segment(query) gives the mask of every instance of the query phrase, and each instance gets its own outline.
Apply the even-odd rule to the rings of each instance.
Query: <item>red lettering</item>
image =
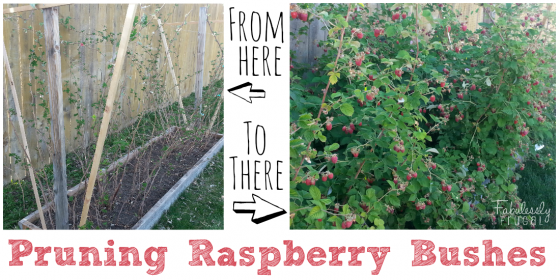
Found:
[[[329,247],[329,252],[333,253],[332,254],[332,259],[329,263],[330,266],[342,266],[342,261],[338,260],[338,256],[342,253],[345,253],[346,251],[346,247],[342,246],[344,247]]]
[[[293,241],[291,240],[284,240],[284,244],[287,246],[286,249],[286,260],[284,263],[285,266],[290,266],[294,265],[299,266],[304,262],[305,256],[304,252],[302,248],[298,246],[294,248],[293,245]],[[293,257],[294,253],[298,253],[298,259],[294,261]]]
[[[384,262],[384,260],[388,252],[390,252],[390,247],[381,247],[381,251],[378,247],[368,247],[366,251],[370,252],[373,257],[376,264],[376,269],[371,271],[372,275],[378,275],[381,269]],[[381,252],[380,257],[378,254],[379,250]]]
[[[451,257],[450,261],[447,257],[447,248],[445,247],[441,247],[439,248],[440,254],[440,261],[443,265],[447,266],[456,265],[461,265],[461,263],[458,258],[458,251],[459,251],[458,247],[453,247],[448,250],[451,252]]]
[[[213,247],[210,241],[206,240],[190,240],[189,243],[193,248],[193,260],[189,262],[189,265],[194,266],[202,266],[202,262],[200,259],[201,255],[204,260],[207,266],[213,266],[216,264],[213,260],[210,255],[210,251],[211,253],[213,249]],[[204,249],[199,248],[202,245],[204,245]]]
[[[155,269],[150,269],[146,272],[150,275],[157,275],[162,273],[165,267],[165,252],[167,252],[167,247],[159,247],[157,248],[153,247],[149,247],[145,252],[144,257],[145,261],[149,266],[154,267],[155,265]],[[152,258],[152,253],[155,253],[153,252],[157,253],[157,257],[155,261]]]
[[[318,258],[326,258],[326,256],[325,252],[322,248],[318,247],[315,247],[310,250],[309,250],[307,258],[308,262],[313,266],[320,266],[327,262],[324,260],[316,261],[313,259]]]
[[[91,264],[89,260],[89,254],[91,253],[93,257],[93,266],[100,266],[103,264],[102,263],[99,259],[99,253],[96,247],[80,247],[79,250],[82,254],[81,260],[82,258],[82,261],[78,264],[81,266],[90,266]]]
[[[121,261],[119,262],[119,266],[128,266],[130,265],[130,261],[128,259],[128,255],[132,253],[133,259],[133,266],[140,266],[143,264],[142,263],[139,259],[139,255],[138,250],[134,247],[119,247],[119,252],[121,252]]]
[[[470,254],[470,250],[471,251],[475,253],[478,253],[478,247],[466,247],[464,251],[465,257],[470,258],[474,259],[473,260],[472,263],[470,260],[466,259],[464,261],[464,265],[467,266],[474,266],[478,264],[479,260],[478,256],[473,254]]]
[[[515,258],[526,258],[527,256],[526,252],[523,248],[519,247],[514,247],[516,248],[511,249],[508,254],[508,261],[514,266],[520,266],[525,264],[526,262],[525,260],[515,261]]]
[[[66,260],[63,260],[62,253],[62,248],[60,247],[54,247],[55,255],[55,260],[58,265],[62,266],[71,265],[75,265],[76,263],[73,259],[73,248],[69,247],[68,248],[64,248],[64,252],[66,253]]]
[[[258,271],[258,275],[271,275],[271,270],[268,269],[269,265],[270,266],[274,267],[280,263],[281,257],[280,252],[277,248],[273,247],[259,247],[259,251],[261,254],[261,267]],[[269,254],[273,254],[273,258],[271,261],[269,258]]]
[[[13,260],[9,261],[9,266],[23,266],[23,262],[19,260],[21,257],[25,257],[30,255],[32,251],[33,245],[32,247],[32,243],[26,240],[12,240],[10,239],[8,244],[12,245],[12,259]],[[23,250],[20,250],[20,246],[23,246]]]
[[[537,253],[537,252],[544,253],[545,253],[545,247],[535,247],[531,249],[530,253],[532,257],[539,259],[539,262],[536,262],[538,261],[532,259],[530,262],[530,265],[533,266],[541,266],[545,263],[546,259],[543,255]]]
[[[234,251],[231,249],[227,247],[225,247],[221,249],[217,252],[224,254],[218,258],[218,264],[221,266],[236,266],[236,263],[234,257]]]
[[[414,245],[414,259],[412,262],[412,266],[426,266],[434,264],[436,260],[436,257],[433,251],[435,247],[434,243],[428,240],[411,240],[411,245]],[[427,260],[423,260],[423,256],[426,256]],[[423,246],[427,246],[424,250]]]
[[[44,255],[47,253],[51,253],[51,247],[49,246],[47,247],[37,247],[36,246],[35,251],[37,254],[37,260],[35,261],[35,265],[38,266],[48,266],[48,261],[44,260]]]
[[[505,262],[503,262],[503,255],[502,250],[498,247],[492,247],[492,240],[484,240],[483,243],[485,246],[485,261],[483,262],[483,266],[494,266],[494,262],[492,260],[492,253],[496,254],[496,265],[499,266],[505,266]]]
[[[255,260],[255,259],[252,255],[248,254],[247,254],[244,252],[254,253],[254,248],[252,247],[242,247],[240,251],[240,255],[242,258],[246,258],[250,261],[247,262],[243,259],[240,260],[240,266],[250,266],[254,264]]]
[[[361,247],[349,247],[348,250],[351,254],[351,259],[348,264],[350,265],[348,266],[361,266],[362,264],[362,262],[358,260],[358,255],[365,252],[365,248],[363,246]]]

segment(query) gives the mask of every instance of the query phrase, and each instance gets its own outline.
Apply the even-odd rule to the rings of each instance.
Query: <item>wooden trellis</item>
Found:
[[[50,130],[52,142],[52,150],[51,157],[53,166],[55,219],[56,229],[68,229],[68,200],[67,193],[65,131],[63,114],[64,110],[62,86],[61,61],[61,46],[59,30],[59,7],[67,4],[33,4],[28,6],[15,7],[4,9],[4,14],[8,14],[36,10],[41,10],[43,15],[46,61],[48,75],[47,80],[49,99],[49,110],[51,115]],[[103,117],[89,178],[80,222],[80,226],[84,225],[87,219],[89,206],[96,179],[113,107],[119,86],[119,80],[125,58],[134,19],[134,12],[137,8],[137,4],[129,4],[127,14],[122,33],[109,89]],[[198,43],[196,68],[197,72],[195,92],[197,106],[201,106],[202,100],[202,93],[204,61],[204,55],[206,24],[211,22],[207,19],[207,7],[200,7],[200,18],[198,22],[186,22],[182,24],[199,24],[198,39],[203,41]],[[45,222],[32,167],[27,141],[25,134],[22,116],[16,96],[14,96],[21,138],[21,145],[25,153],[25,157],[33,187],[38,210],[40,214],[42,228],[46,229]],[[165,39],[161,22],[158,22],[166,48],[166,54],[175,87],[178,100],[181,107],[182,99]],[[12,84],[12,94],[16,94],[9,63],[6,49],[4,46],[4,60],[9,80]],[[182,109],[183,121],[187,121],[184,111]],[[223,20],[217,20],[214,22],[223,22]],[[211,123],[214,123],[215,115]]]
[[[117,51],[116,43],[119,39],[123,24],[127,5],[103,4],[56,4],[60,13],[61,56],[63,89],[65,137],[66,153],[83,151],[96,141],[108,87]],[[36,171],[52,164],[50,145],[50,126],[48,101],[47,86],[41,82],[47,82],[46,61],[43,31],[42,9],[55,4],[36,4],[35,8],[21,4],[4,4],[4,39],[7,51],[12,64],[15,86],[20,97],[20,104],[26,104],[21,109],[27,135],[32,165]],[[223,5],[183,4],[179,5],[143,4],[137,11],[136,15],[141,21],[146,14],[150,20],[152,14],[169,15],[161,18],[179,87],[179,91],[183,100],[195,91],[198,48],[197,35],[200,7],[207,6],[208,18],[207,27],[203,81],[205,86],[209,83],[214,61],[221,49],[212,38],[212,28],[220,35],[223,31]],[[120,131],[138,120],[139,116],[153,110],[158,103],[152,101],[158,97],[143,88],[153,86],[156,82],[165,85],[164,91],[170,91],[172,98],[167,100],[176,102],[172,76],[167,64],[159,30],[155,20],[145,26],[135,26],[138,32],[136,39],[129,44],[129,51],[134,55],[146,52],[146,48],[159,49],[155,62],[145,62],[153,68],[142,70],[138,68],[139,61],[126,62],[120,79],[121,89],[128,89],[117,94],[115,106],[120,106],[119,114],[115,114],[112,119],[110,133]],[[26,167],[21,165],[13,155],[23,156],[23,150],[20,146],[13,128],[9,123],[9,117],[5,112],[4,125],[4,185],[30,176]],[[109,35],[111,42],[103,38],[98,34]],[[10,90],[5,76],[4,90]],[[190,103],[185,110],[193,110]],[[162,77],[157,81],[150,77]],[[69,176],[68,184],[72,183]]]

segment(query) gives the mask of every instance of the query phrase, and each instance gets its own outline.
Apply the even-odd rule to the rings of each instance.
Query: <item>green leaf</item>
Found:
[[[502,176],[497,176],[496,179],[496,183],[497,185],[501,185],[503,184],[503,180]]]
[[[322,218],[325,214],[321,209],[319,206],[316,206],[312,208],[308,215],[309,218],[316,219]]]
[[[364,99],[364,95],[361,90],[357,89],[354,90],[354,95],[359,99],[363,101]]]
[[[354,109],[351,104],[345,103],[341,105],[340,109],[343,114],[347,116],[352,116],[354,112]]]
[[[375,198],[375,191],[371,188],[366,190],[366,195],[370,200]]]
[[[463,204],[462,211],[464,213],[468,212],[470,207],[469,203],[468,202],[464,202]]]
[[[390,26],[386,28],[385,32],[388,37],[391,37],[395,35],[396,34],[396,30],[394,26],[392,25],[390,25]]]
[[[397,58],[405,58],[410,57],[410,56],[406,50],[400,50],[396,57]]]
[[[502,118],[498,119],[498,126],[500,127],[504,127],[506,123],[506,120]]]
[[[430,11],[428,10],[423,10],[422,15],[422,16],[427,17],[432,17],[432,15]]]
[[[337,75],[330,75],[329,79],[330,83],[334,85],[335,84],[337,83],[338,79],[336,76]]]
[[[390,195],[392,196],[388,196],[388,199],[391,204],[398,207],[399,205],[400,207],[400,201],[398,197]]]
[[[314,140],[314,136],[313,131],[309,130],[306,130],[304,133],[304,139],[309,142],[309,141],[313,141]]]
[[[318,132],[317,133],[318,139],[322,142],[326,142],[326,138],[327,139],[320,131]]]
[[[490,139],[487,139],[485,142],[484,146],[484,150],[488,153],[492,155],[496,154],[497,152],[497,148],[494,140]]]
[[[413,133],[414,137],[415,137],[420,140],[423,140],[427,135],[427,133],[425,132],[415,132]]]
[[[331,145],[324,148],[326,149],[323,149],[327,152],[335,150],[339,148],[341,146],[337,143],[335,143]]]
[[[314,200],[320,200],[321,198],[321,193],[319,189],[316,186],[312,186],[309,188],[309,192]]]

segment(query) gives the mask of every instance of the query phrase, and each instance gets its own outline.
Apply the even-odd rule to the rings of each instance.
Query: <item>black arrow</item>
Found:
[[[253,201],[249,202],[233,202],[233,211],[237,213],[253,213],[251,220],[253,223],[258,224],[277,217],[287,213],[285,210],[269,202],[252,193]]]
[[[259,89],[252,89],[252,83],[248,82],[242,84],[229,89],[227,90],[231,93],[241,98],[249,103],[252,103],[252,98],[265,98],[266,94],[265,90]]]

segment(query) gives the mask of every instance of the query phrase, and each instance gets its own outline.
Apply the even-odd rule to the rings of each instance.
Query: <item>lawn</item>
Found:
[[[550,216],[547,223],[545,220],[546,215],[541,215],[541,223],[538,216],[537,219],[536,229],[556,229],[556,170],[553,168],[540,168],[536,162],[526,162],[524,171],[518,171],[522,177],[517,183],[519,191],[518,192],[519,197],[526,203],[526,208],[531,208],[535,209],[544,203],[544,210],[550,209]],[[555,141],[551,141],[550,143],[545,143],[545,148],[538,153],[547,161],[555,161],[556,145]],[[530,226],[526,226],[523,228],[530,228]],[[551,157],[546,156],[550,153]]]

